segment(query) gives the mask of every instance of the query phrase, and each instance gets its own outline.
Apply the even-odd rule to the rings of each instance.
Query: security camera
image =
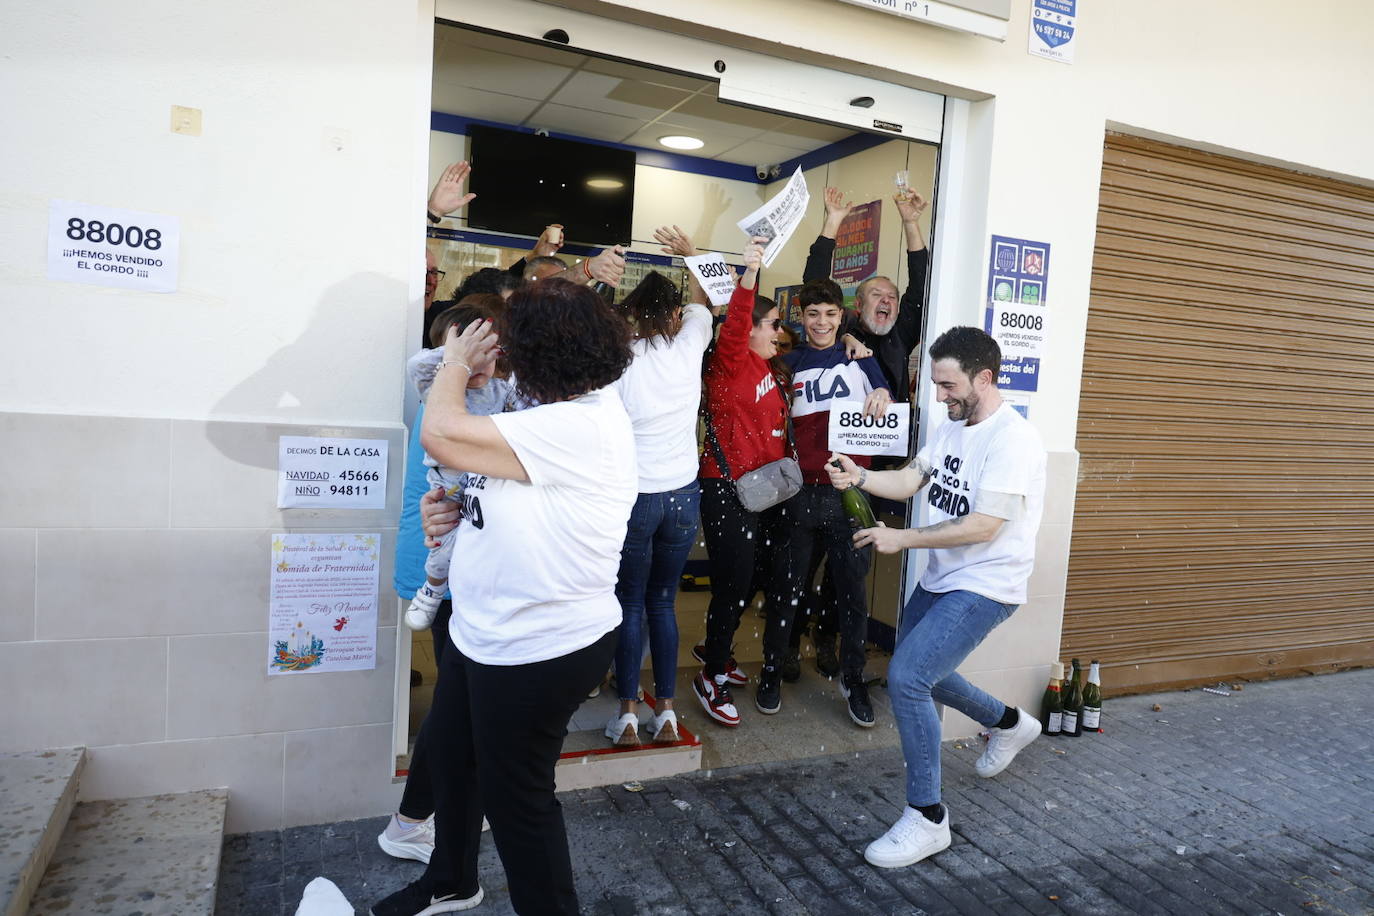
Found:
[[[768,177],[776,179],[776,178],[780,177],[781,171],[781,167],[777,164],[773,164],[768,167]]]
[[[547,128],[537,128],[533,131],[536,136],[545,137],[549,137],[549,132]]]
[[[769,165],[766,164],[756,165],[756,175],[758,180],[762,181],[779,177],[781,170],[779,165],[775,164]]]

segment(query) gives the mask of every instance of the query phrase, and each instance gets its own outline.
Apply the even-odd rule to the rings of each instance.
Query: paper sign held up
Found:
[[[737,223],[738,227],[749,237],[761,237],[767,240],[763,258],[763,266],[771,266],[805,215],[810,197],[800,165],[796,170],[782,190],[773,198]]]
[[[721,306],[728,304],[736,286],[736,278],[733,270],[718,252],[701,255],[684,257],[684,263],[693,274],[704,290],[712,305]]]

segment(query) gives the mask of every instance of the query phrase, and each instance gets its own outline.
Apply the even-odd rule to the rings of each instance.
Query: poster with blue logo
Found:
[[[1050,243],[993,235],[991,240],[985,320],[985,330],[997,340],[1002,352],[1002,363],[997,385],[1004,391],[1028,393],[1037,391],[1049,319],[1047,302]]]
[[[1032,0],[1030,24],[1028,39],[1028,52],[1032,55],[1068,64],[1073,64],[1076,42],[1076,0]]]

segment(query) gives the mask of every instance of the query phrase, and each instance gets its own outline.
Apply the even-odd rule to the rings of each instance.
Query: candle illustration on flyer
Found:
[[[381,538],[379,534],[279,533],[273,536],[271,547],[270,597],[268,644],[268,671],[270,675],[373,669],[376,665],[377,609]]]

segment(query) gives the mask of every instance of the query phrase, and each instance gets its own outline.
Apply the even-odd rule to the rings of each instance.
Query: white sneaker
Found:
[[[675,712],[670,708],[654,715],[649,722],[649,726],[653,743],[674,743],[680,740]]]
[[[609,721],[604,731],[605,736],[613,741],[614,745],[618,747],[637,747],[641,744],[637,733],[639,723],[637,713],[627,713],[614,717]]]
[[[907,806],[898,821],[881,837],[869,844],[864,853],[865,860],[876,867],[895,868],[911,865],[949,847],[951,843],[948,808],[946,806],[941,823],[931,821],[914,808]]]
[[[422,631],[431,627],[446,592],[446,586],[440,586],[437,590],[426,582],[417,591],[404,615],[404,621],[407,627],[413,631]]]
[[[393,838],[387,834],[391,824],[378,837],[378,843],[381,849],[393,857],[418,861],[428,864],[433,853],[435,839],[433,815],[425,820],[416,824],[410,829]],[[392,822],[397,822],[393,815]]]
[[[1039,737],[1041,730],[1040,721],[1017,707],[1018,719],[1017,724],[1009,729],[990,728],[988,744],[984,752],[975,763],[975,770],[980,777],[989,778],[1001,773],[1012,761],[1018,752]]]

